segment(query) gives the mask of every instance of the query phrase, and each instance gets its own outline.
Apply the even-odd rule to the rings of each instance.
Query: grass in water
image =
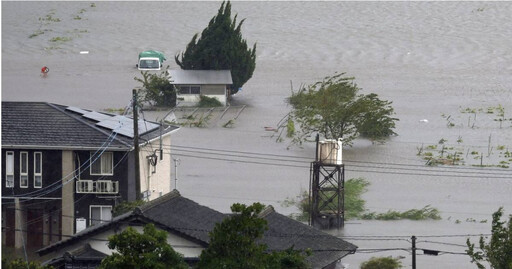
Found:
[[[381,213],[371,212],[361,215],[361,219],[372,220],[399,220],[403,219],[416,220],[425,220],[429,219],[436,220],[440,220],[441,218],[438,210],[428,205],[421,209],[413,209],[402,212],[390,210],[385,213]]]
[[[370,184],[365,178],[353,178],[345,181],[345,219],[385,220],[399,220],[403,219],[416,220],[426,220],[428,219],[437,220],[441,219],[439,210],[428,205],[420,209],[412,209],[402,212],[391,210],[385,213],[368,212],[365,207],[365,200],[361,199],[362,194],[366,192],[367,188]],[[291,215],[291,217],[300,221],[308,221],[310,214],[310,208],[308,191],[303,191],[297,196],[292,198],[288,198],[281,202],[281,206],[286,207],[294,206],[299,209],[299,213]],[[338,202],[336,199],[330,202],[335,206]]]
[[[70,37],[55,37],[49,40],[51,42],[65,42],[70,41],[73,39]]]

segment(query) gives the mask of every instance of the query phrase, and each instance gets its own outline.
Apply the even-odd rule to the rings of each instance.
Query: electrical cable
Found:
[[[500,179],[512,179],[512,176],[488,176],[470,175],[448,174],[436,174],[416,173],[393,171],[386,171],[372,170],[364,169],[366,170],[356,169],[350,169],[347,167],[345,167],[345,171],[356,172],[362,172],[382,174],[408,175],[415,176],[421,176],[444,177],[469,178],[477,178]],[[255,164],[284,167],[303,168],[307,169],[310,166],[304,166],[288,164],[269,163],[252,161],[222,158],[211,157],[201,156],[186,154],[174,153],[170,153],[177,156],[196,158],[222,161],[226,161],[249,164]],[[392,168],[386,168],[370,167],[368,168],[381,169],[394,169]],[[364,167],[363,165],[359,167]]]

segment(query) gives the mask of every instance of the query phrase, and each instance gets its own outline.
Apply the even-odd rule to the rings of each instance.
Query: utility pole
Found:
[[[175,190],[177,190],[178,173],[178,165],[180,161],[180,159],[176,158],[174,159],[172,160],[174,160],[175,172]],[[172,186],[171,187],[172,189]]]
[[[140,175],[139,144],[138,139],[138,115],[137,94],[137,90],[133,88],[133,99],[132,103],[133,107],[133,121],[134,143],[134,147],[135,169],[135,182],[136,200],[141,200],[141,196]]]
[[[411,237],[412,243],[412,269],[416,269],[416,237],[414,235]]]

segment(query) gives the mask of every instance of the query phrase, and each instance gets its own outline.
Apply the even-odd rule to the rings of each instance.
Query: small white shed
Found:
[[[177,89],[178,106],[194,106],[198,104],[201,95],[202,95],[218,99],[224,106],[227,104],[228,94],[228,87],[233,84],[230,70],[169,70],[169,80]]]

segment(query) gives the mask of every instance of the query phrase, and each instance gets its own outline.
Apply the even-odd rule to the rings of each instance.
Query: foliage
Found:
[[[198,268],[242,268],[247,269],[272,268],[309,268],[304,255],[300,252],[291,248],[281,252],[273,252],[268,255],[266,245],[256,243],[256,240],[261,239],[264,233],[268,228],[266,220],[258,216],[265,207],[259,203],[255,203],[250,206],[239,204],[232,204],[231,209],[234,214],[220,223],[216,224],[212,232],[210,232],[210,242],[208,248],[201,253]]]
[[[288,118],[287,123],[287,135],[285,135],[289,138],[293,137],[295,133],[295,126],[293,120],[290,118]]]
[[[367,191],[367,187],[371,184],[366,179],[362,178],[353,178],[345,181],[345,219],[353,219],[362,218],[360,219],[393,220],[407,219],[414,220],[423,220],[430,219],[437,220],[441,219],[439,210],[428,205],[420,209],[412,209],[402,212],[391,210],[385,213],[367,212],[365,206],[365,202],[361,197],[363,193]],[[300,221],[309,221],[311,208],[310,209],[309,193],[304,191],[295,198],[285,200],[282,204],[283,207],[295,206],[299,209],[300,213],[293,217]],[[334,207],[338,204],[338,199],[334,199],[329,202]],[[332,193],[327,192],[327,196],[330,198]]]
[[[171,268],[184,269],[189,267],[183,260],[182,256],[173,250],[171,246],[167,243],[167,232],[156,229],[153,224],[149,224],[144,227],[144,233],[140,234],[134,228],[129,227],[124,231],[109,237],[108,247],[117,251],[103,260],[99,268],[119,269],[128,268],[162,269],[167,268]]]
[[[485,267],[482,262],[488,262],[491,266],[491,268],[502,269],[512,269],[512,215],[509,215],[508,223],[501,221],[503,213],[503,207],[501,207],[493,214],[492,223],[492,229],[491,227],[492,234],[489,243],[486,243],[484,237],[480,237],[479,243],[479,247],[475,249],[475,244],[471,243],[468,237],[466,243],[468,247],[467,253],[471,258],[471,262],[476,264],[480,269],[486,268]]]
[[[365,201],[360,197],[367,189],[369,183],[366,179],[362,178],[353,178],[345,181],[345,219],[351,219],[358,218],[365,210]],[[302,193],[295,198],[290,199],[286,199],[281,205],[286,207],[291,206],[296,206],[300,211],[299,215],[293,217],[300,221],[305,221],[309,220],[310,216],[310,210],[309,195],[307,191],[303,191]],[[337,204],[338,200],[334,200],[330,203]]]
[[[27,262],[21,259],[10,260],[10,261],[4,258],[2,260],[2,264],[1,268],[6,269],[52,269],[55,267],[49,266],[41,266],[39,263],[35,262]]]
[[[231,20],[231,5],[229,1],[222,3],[217,15],[211,19],[208,26],[202,32],[198,40],[198,34],[194,35],[192,39],[187,46],[185,51],[175,56],[175,61],[183,70],[231,70],[233,84],[230,93],[234,94],[251,78],[255,68],[256,54],[256,43],[252,49],[248,49],[247,42],[242,38],[241,29],[244,19],[237,26],[237,15]]]
[[[114,207],[113,212],[112,212],[114,217],[117,216],[121,215],[130,211],[131,211],[137,207],[142,205],[146,202],[142,200],[134,200],[136,201],[127,202],[129,201],[124,201],[118,204]]]
[[[141,71],[142,79],[137,77],[133,79],[141,83],[142,83],[141,98],[142,101],[150,103],[152,105],[174,107],[176,106],[176,89],[171,83],[170,85],[167,69],[159,74],[150,73],[147,71]]]
[[[367,95],[359,94],[360,88],[353,82],[353,78],[343,77],[344,73],[339,73],[324,79],[324,80],[302,88],[296,93],[292,93],[291,97],[288,98],[288,102],[292,105],[293,109],[291,114],[294,120],[299,124],[301,132],[295,136],[294,142],[301,143],[313,134],[319,133],[329,139],[334,139],[343,138],[344,144],[351,145],[351,142],[360,135],[373,140],[380,140],[395,134],[393,130],[398,119],[391,116],[395,113],[389,101],[380,100],[377,95],[372,93]]]
[[[204,108],[217,107],[221,107],[222,105],[222,104],[217,98],[213,97],[209,97],[204,95],[200,95],[200,100],[198,106]]]
[[[372,257],[371,259],[362,263],[360,268],[363,269],[394,269],[401,268],[403,267],[400,260],[390,257],[382,257],[376,258],[378,257]]]
[[[429,204],[421,209],[412,209],[402,212],[391,210],[385,213],[381,213],[371,212],[364,214],[360,217],[363,219],[388,220],[398,220],[402,219],[419,220],[424,220],[429,219],[436,220],[440,220],[441,218],[440,214],[438,209],[432,208]]]
[[[310,266],[306,259],[307,256],[311,255],[312,251],[308,249],[304,253],[299,250],[294,250],[293,247],[290,248],[283,251],[275,251],[270,254],[268,258],[269,261],[266,268],[271,269],[306,269],[310,268]]]
[[[257,216],[264,208],[263,204],[257,203],[252,204],[254,205],[248,206],[241,204],[232,204],[231,209],[234,214],[220,223],[216,224],[212,232],[210,232],[210,243],[207,249],[202,252],[200,256],[199,268],[262,268],[262,264],[265,254],[266,245],[256,244],[254,240],[262,238],[264,231],[267,230],[267,221]]]
[[[362,113],[363,121],[357,127],[358,130],[361,136],[374,140],[379,140],[383,138],[391,136],[397,134],[391,129],[395,129],[395,121],[398,119],[389,116],[394,114],[394,110],[391,106],[392,102],[388,101],[380,100],[376,94],[372,93],[363,97],[363,104],[368,110]]]

